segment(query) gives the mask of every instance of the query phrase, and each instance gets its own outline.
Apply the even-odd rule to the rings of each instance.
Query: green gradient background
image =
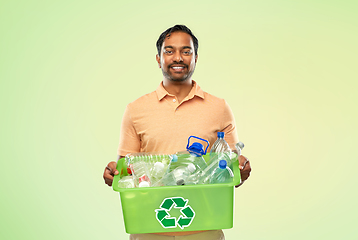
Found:
[[[227,100],[235,113],[239,138],[247,145],[243,153],[250,158],[253,170],[250,180],[235,192],[235,221],[233,229],[224,230],[227,239],[291,239],[357,239],[357,177],[357,101],[358,11],[356,1],[263,1],[104,1],[0,1],[0,36],[1,164],[1,239],[129,239],[124,229],[121,206],[117,194],[103,184],[102,174],[105,164],[115,159],[121,119],[126,104],[156,88],[163,76],[155,61],[155,42],[162,31],[177,23],[188,25],[199,38],[199,58],[194,78],[204,90]]]

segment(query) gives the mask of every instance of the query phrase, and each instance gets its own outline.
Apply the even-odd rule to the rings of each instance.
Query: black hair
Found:
[[[193,41],[194,47],[195,55],[197,55],[198,49],[198,40],[194,35],[189,28],[184,25],[176,25],[170,28],[169,28],[160,35],[159,38],[156,43],[158,54],[160,57],[161,48],[165,38],[170,36],[171,34],[171,33],[179,31],[184,32],[190,35]]]

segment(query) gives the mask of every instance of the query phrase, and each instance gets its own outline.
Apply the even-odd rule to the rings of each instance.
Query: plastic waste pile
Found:
[[[172,155],[165,155],[142,153],[138,153],[128,154],[125,159],[128,169],[129,176],[123,176],[118,183],[118,187],[122,188],[145,187],[152,187],[201,184],[229,183],[233,181],[234,175],[232,169],[232,152],[228,144],[224,139],[224,132],[218,132],[218,138],[211,148],[208,162],[206,162],[203,156],[206,154],[209,144],[207,140],[193,136],[189,136],[186,151],[182,151]],[[207,143],[206,150],[200,142],[195,142],[190,145],[191,138],[200,140]],[[240,155],[243,144],[240,142],[236,144],[236,150]]]

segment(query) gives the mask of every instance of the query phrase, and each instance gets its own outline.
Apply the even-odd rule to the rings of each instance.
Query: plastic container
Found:
[[[192,231],[206,230],[227,229],[233,227],[234,197],[234,186],[240,184],[241,180],[240,173],[238,166],[238,161],[233,161],[234,180],[230,183],[218,184],[209,184],[174,186],[168,186],[141,188],[119,188],[117,183],[120,178],[127,175],[127,166],[123,158],[118,161],[117,166],[117,170],[123,174],[114,176],[113,190],[120,192],[120,196],[125,227],[127,233],[131,234],[150,233],[169,232]],[[204,155],[205,162],[209,160],[209,155]],[[237,154],[232,154],[232,158],[237,158]]]

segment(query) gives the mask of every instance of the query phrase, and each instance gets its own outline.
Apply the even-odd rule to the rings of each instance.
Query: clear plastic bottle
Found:
[[[186,151],[177,152],[176,154],[178,158],[178,162],[182,163],[186,162],[190,163],[190,162],[194,164],[198,171],[203,171],[207,166],[207,164],[202,155],[204,155],[204,149],[202,144],[198,142],[194,142],[189,148],[188,146]]]
[[[149,187],[151,186],[150,179],[149,180],[148,176],[144,175],[143,176],[139,178],[138,183],[139,181],[138,187]]]
[[[118,187],[121,188],[133,188],[135,187],[134,183],[133,178],[132,176],[123,176],[118,182]]]
[[[137,161],[139,162],[134,162],[131,164],[129,164],[132,174],[134,183],[136,187],[139,187],[139,185],[144,179],[149,183],[150,183],[149,170],[145,162]]]
[[[215,152],[217,153],[222,152],[231,152],[231,150],[227,142],[224,140],[225,134],[224,132],[217,132],[217,139],[214,143],[210,151],[210,155],[211,154]]]
[[[160,180],[164,175],[173,156],[173,155],[158,154],[144,153],[131,153],[126,156],[126,163],[130,168],[132,172],[135,186],[139,187],[141,177],[146,176],[146,182],[152,186],[158,185]],[[141,186],[146,186],[146,183],[142,183]]]
[[[209,164],[213,163],[211,162],[217,162],[218,164],[219,159],[225,159],[229,164],[231,153],[232,152],[229,145],[228,144],[224,139],[225,134],[223,133],[225,132],[217,132],[217,139],[214,143],[210,151],[210,159],[208,163]]]
[[[229,183],[233,181],[233,179],[234,175],[232,171],[227,165],[227,164],[226,160],[220,160],[219,163],[218,167],[214,170],[210,177],[210,184],[221,183]]]
[[[231,156],[232,152],[228,144],[224,139],[224,132],[218,132],[217,134],[218,138],[214,143],[211,149],[210,154],[210,159],[208,162],[207,166],[202,173],[202,174],[197,182],[197,184],[207,184],[210,182],[210,178],[212,173],[218,166],[220,160],[226,160],[226,161],[230,167],[231,163]]]
[[[189,172],[190,172],[184,184],[186,185],[197,184],[197,183],[205,168],[207,168],[207,164],[203,156],[206,152],[209,145],[209,143],[207,140],[194,136],[190,136],[188,139],[188,143],[186,149],[188,150],[184,151],[178,152],[176,154],[178,158],[178,162],[171,162],[171,163],[168,168],[168,172],[169,172],[181,165],[187,166],[192,163],[194,167],[191,167]],[[197,142],[192,143],[189,147],[191,137],[192,138],[195,138],[207,143],[207,147],[204,151],[204,147],[201,143]]]
[[[192,163],[187,164],[189,165],[182,165],[177,167],[165,175],[162,180],[162,184],[165,186],[185,185],[187,185],[186,180],[187,182],[188,177],[196,171],[196,168],[194,164]]]
[[[238,156],[242,155],[241,154],[242,149],[244,148],[244,143],[240,142],[239,142],[237,143],[236,143],[235,147],[238,153]]]

